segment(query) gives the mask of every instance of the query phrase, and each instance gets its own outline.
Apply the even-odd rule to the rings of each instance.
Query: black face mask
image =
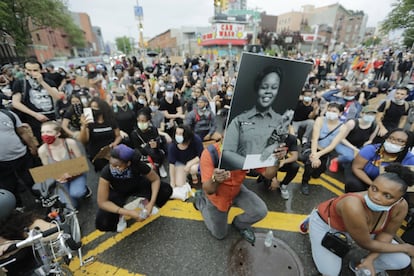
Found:
[[[74,113],[79,116],[83,113],[83,108],[82,104],[78,103],[80,104],[74,104],[73,107]]]
[[[115,99],[118,101],[122,101],[124,98],[124,96],[122,95],[120,96],[115,96]]]
[[[98,110],[92,109],[93,114],[94,118],[96,118],[102,115],[103,114],[101,110]]]

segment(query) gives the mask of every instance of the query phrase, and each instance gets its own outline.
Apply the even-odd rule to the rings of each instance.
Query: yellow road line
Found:
[[[203,219],[200,212],[194,209],[191,203],[174,200],[169,200],[166,205],[162,207],[157,215],[150,217],[143,222],[136,222],[126,228],[123,232],[110,237],[101,243],[96,247],[85,254],[84,259],[93,256],[97,256],[115,245],[119,242],[138,230],[161,216],[166,217],[202,221]],[[269,211],[266,217],[259,222],[253,225],[254,227],[293,232],[298,232],[300,222],[308,215]],[[70,266],[75,275],[142,275],[129,272],[130,271],[96,261],[82,268],[79,267],[79,259],[75,259]],[[310,185],[320,185],[337,195],[343,194],[341,191],[327,182],[319,178],[320,179],[311,179]],[[81,239],[84,245],[89,243],[104,235],[106,233],[96,230]],[[233,207],[229,211],[228,223],[231,223],[235,216],[243,212],[241,208]],[[301,179],[297,176],[294,181],[298,183]]]

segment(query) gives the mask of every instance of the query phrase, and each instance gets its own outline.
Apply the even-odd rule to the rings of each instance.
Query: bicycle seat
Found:
[[[56,183],[55,179],[49,178],[44,181],[39,183],[35,183],[32,187],[32,191],[37,195],[43,197],[47,197],[52,189],[54,189],[56,185]]]

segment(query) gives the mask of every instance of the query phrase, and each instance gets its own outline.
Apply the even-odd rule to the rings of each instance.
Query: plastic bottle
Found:
[[[272,246],[274,237],[273,234],[272,230],[270,230],[266,235],[264,242],[265,247],[270,247]]]
[[[359,268],[361,269],[357,269],[355,273],[355,275],[360,276],[371,276],[371,271],[369,269],[365,268]]]
[[[140,213],[139,216],[141,219],[146,219],[148,217],[148,213],[147,209],[143,208]]]

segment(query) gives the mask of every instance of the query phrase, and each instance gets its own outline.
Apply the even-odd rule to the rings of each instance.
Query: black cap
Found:
[[[173,85],[169,83],[169,84],[166,85],[165,88],[166,91],[174,91],[174,85]]]

